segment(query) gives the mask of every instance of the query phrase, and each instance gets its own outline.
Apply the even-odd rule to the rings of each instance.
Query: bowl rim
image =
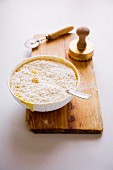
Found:
[[[71,93],[70,96],[63,99],[64,100],[59,100],[54,102],[44,103],[34,103],[24,100],[20,97],[16,96],[11,89],[10,83],[10,79],[13,74],[17,69],[23,65],[32,61],[34,61],[38,59],[41,60],[40,58],[44,59],[45,61],[47,58],[51,58],[50,59],[51,62],[53,57],[55,59],[59,62],[65,65],[66,65],[67,62],[68,68],[70,65],[70,69],[71,67],[74,71],[77,78],[76,85],[76,89],[77,89],[80,82],[80,76],[78,70],[75,65],[68,60],[64,58],[54,55],[47,55],[45,54],[41,55],[39,54],[30,58],[25,59],[16,64],[10,72],[10,73],[8,77],[8,87],[12,95],[16,98],[21,102],[27,105],[27,104],[30,105],[36,105],[45,106],[53,104],[60,102],[62,102],[71,96],[73,96]],[[54,59],[53,61],[55,61]]]

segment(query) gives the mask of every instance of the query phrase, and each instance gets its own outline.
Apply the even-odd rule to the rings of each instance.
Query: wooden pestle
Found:
[[[76,34],[79,36],[74,40],[72,40],[69,45],[69,56],[73,59],[77,61],[88,61],[92,59],[94,52],[94,44],[86,37],[88,36],[90,32],[89,28],[85,27],[80,27],[76,30]]]
[[[86,41],[86,36],[88,36],[90,32],[90,30],[86,27],[79,27],[76,31],[76,33],[79,37],[79,39],[77,43],[77,46],[78,50],[83,51],[86,49],[86,44],[87,46]]]

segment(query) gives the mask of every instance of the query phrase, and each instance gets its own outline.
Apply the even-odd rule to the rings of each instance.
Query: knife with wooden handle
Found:
[[[35,38],[26,41],[25,44],[25,46],[28,48],[32,48],[30,49],[35,48],[43,41],[46,40],[52,40],[59,37],[60,36],[66,34],[74,29],[74,27],[73,26],[69,26],[67,27],[66,27],[57,31],[50,34],[45,35],[45,36],[38,39],[33,39]]]

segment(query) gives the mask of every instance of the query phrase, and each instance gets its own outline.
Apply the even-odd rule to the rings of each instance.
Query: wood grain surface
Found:
[[[26,112],[26,122],[30,130],[35,133],[87,133],[95,133],[102,133],[103,129],[102,115],[101,112],[99,98],[94,69],[93,64],[93,60],[91,60],[87,62],[78,62],[71,59],[68,54],[69,42],[76,38],[76,35],[71,33],[56,39],[42,43],[39,46],[32,51],[32,56],[35,56],[39,54],[47,54],[59,56],[65,58],[73,63],[77,68],[80,74],[80,83],[79,90],[85,93],[89,93],[93,97],[88,100],[81,99],[77,97],[75,97],[71,100],[72,101],[62,108],[54,111],[41,113],[39,112],[31,112],[31,111],[27,109]],[[35,38],[39,38],[40,37],[44,35],[36,35]]]

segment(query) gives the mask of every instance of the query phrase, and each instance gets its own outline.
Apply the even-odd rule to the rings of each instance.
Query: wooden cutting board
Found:
[[[39,54],[47,54],[59,56],[65,58],[73,63],[77,68],[80,74],[80,85],[79,90],[83,91],[82,92],[91,94],[93,96],[89,100],[85,100],[77,97],[75,97],[71,100],[72,101],[62,108],[54,111],[41,113],[43,112],[31,112],[31,111],[27,109],[26,112],[26,122],[30,130],[31,131],[35,133],[86,133],[97,134],[102,133],[103,129],[103,127],[102,116],[100,107],[98,91],[96,83],[95,74],[93,64],[93,60],[91,60],[87,62],[78,62],[71,59],[68,55],[68,50],[70,41],[76,38],[76,34],[68,34],[66,35],[51,41],[45,42],[38,47],[33,50],[32,52],[32,56],[35,56]],[[35,38],[39,38],[40,37],[44,35],[36,35]]]

